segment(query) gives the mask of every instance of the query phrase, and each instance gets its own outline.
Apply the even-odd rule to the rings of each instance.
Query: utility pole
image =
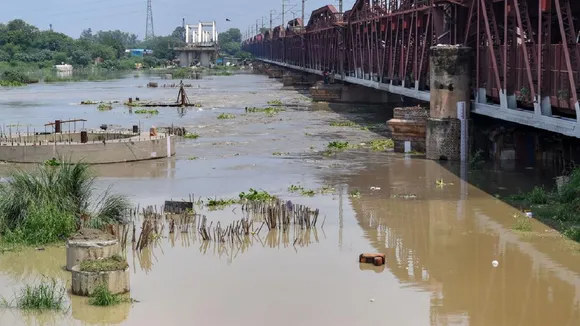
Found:
[[[272,14],[276,11],[274,10],[270,10],[270,30],[274,29],[273,28],[273,23]]]
[[[261,19],[262,23],[261,24],[261,28],[264,29],[264,16],[262,16]]]
[[[285,19],[285,4],[286,0],[282,0],[282,12],[281,16],[282,20],[282,26],[285,31],[286,26]]]
[[[304,20],[305,16],[305,1],[307,0],[302,0],[301,18],[302,20],[302,28],[304,28],[305,24]]]
[[[339,13],[342,17],[343,9],[343,0],[339,0]]]
[[[260,33],[258,33],[259,31],[258,25],[259,23],[259,19],[256,19],[256,35]]]

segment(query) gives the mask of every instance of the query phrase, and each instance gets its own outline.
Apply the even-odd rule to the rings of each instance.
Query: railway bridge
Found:
[[[350,10],[341,13],[331,4],[313,11],[306,25],[298,18],[243,41],[243,48],[265,63],[307,73],[321,75],[324,69],[333,72],[336,80],[427,101],[433,97],[432,52],[437,45],[459,45],[471,48],[467,92],[470,103],[470,112],[537,128],[580,139],[580,109],[578,101],[580,62],[579,29],[580,1],[572,0],[357,0]]]

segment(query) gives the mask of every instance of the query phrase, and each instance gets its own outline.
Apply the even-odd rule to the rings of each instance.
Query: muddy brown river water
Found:
[[[161,206],[165,200],[195,197],[236,197],[238,193],[254,187],[321,210],[325,225],[309,232],[271,233],[263,231],[252,237],[245,247],[224,248],[203,242],[194,233],[169,236],[166,231],[156,245],[143,251],[127,253],[131,271],[131,297],[140,302],[107,308],[89,306],[86,299],[69,294],[69,310],[63,313],[29,313],[14,309],[0,309],[0,325],[312,325],[370,325],[571,326],[580,324],[580,247],[535,220],[532,232],[522,233],[511,230],[518,210],[465,181],[439,163],[414,157],[362,149],[345,151],[333,156],[322,155],[328,142],[337,140],[363,144],[382,137],[381,133],[358,128],[330,126],[330,122],[351,119],[373,119],[381,114],[352,113],[356,107],[340,111],[313,104],[296,90],[283,88],[280,83],[259,75],[238,75],[191,81],[196,87],[187,90],[190,99],[204,106],[184,112],[174,108],[159,108],[160,114],[150,117],[134,115],[121,105],[102,113],[93,106],[75,105],[82,100],[122,100],[129,97],[157,100],[173,99],[177,90],[142,88],[151,78],[145,76],[105,82],[52,85],[32,85],[24,89],[0,90],[0,109],[3,124],[29,124],[36,128],[53,119],[86,118],[88,128],[105,124],[134,125],[181,125],[200,135],[200,139],[179,141],[176,157],[144,162],[98,166],[99,183],[129,196],[136,204]],[[10,298],[24,284],[51,276],[70,286],[70,274],[64,271],[65,253],[64,246],[0,254],[0,296]],[[267,101],[279,99],[292,106],[274,116],[244,112],[245,106],[265,106]],[[482,179],[503,180],[502,189],[518,187],[531,181],[522,174],[493,172]],[[387,259],[384,268],[362,265],[356,261],[361,252],[385,252]],[[220,211],[202,211],[213,221],[228,221],[241,218],[241,212],[230,207]],[[298,184],[308,189],[334,189],[311,197],[288,192],[289,185]],[[219,113],[236,114],[236,119],[217,120]],[[0,174],[5,175],[13,166],[1,165]],[[360,196],[350,196],[354,190],[360,191]],[[441,178],[447,186],[436,186]]]

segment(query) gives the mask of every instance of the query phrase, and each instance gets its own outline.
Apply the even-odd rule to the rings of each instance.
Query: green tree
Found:
[[[186,31],[184,27],[180,26],[179,26],[177,27],[176,27],[171,36],[174,38],[185,42],[186,35]]]

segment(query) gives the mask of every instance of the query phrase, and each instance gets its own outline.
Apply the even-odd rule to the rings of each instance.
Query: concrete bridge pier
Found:
[[[284,86],[313,86],[320,78],[319,76],[312,74],[297,72],[295,72],[288,70],[284,72],[282,78],[282,82]]]
[[[426,158],[436,160],[443,160],[466,161],[468,157],[469,146],[468,139],[468,132],[470,108],[470,93],[471,71],[472,49],[468,47],[449,45],[439,45],[430,48],[430,107],[426,130]]]
[[[310,88],[310,95],[313,101],[320,102],[349,103],[380,104],[382,105],[392,101],[392,97],[400,97],[394,95],[390,97],[388,92],[362,86],[351,84],[329,84],[327,85],[320,82],[318,84]]]

